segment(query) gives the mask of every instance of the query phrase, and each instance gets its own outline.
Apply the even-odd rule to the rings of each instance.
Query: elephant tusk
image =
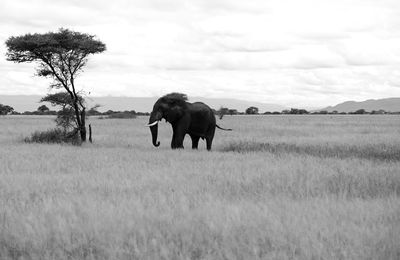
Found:
[[[147,124],[146,127],[154,126],[154,125],[158,124],[158,121],[155,121],[155,122]]]

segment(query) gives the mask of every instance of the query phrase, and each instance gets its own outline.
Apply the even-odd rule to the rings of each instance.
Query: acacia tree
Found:
[[[10,106],[6,105],[0,104],[0,115],[6,115],[14,111],[14,108]]]
[[[83,67],[87,64],[88,56],[92,54],[100,53],[106,50],[105,44],[100,41],[95,39],[95,36],[60,28],[57,32],[50,32],[43,34],[28,34],[15,37],[11,37],[6,41],[7,51],[6,55],[8,60],[18,63],[29,62],[38,62],[37,76],[49,77],[53,79],[53,83],[49,87],[57,89],[64,89],[71,99],[72,108],[75,116],[76,130],[80,132],[81,140],[86,142],[86,125],[85,127],[86,108],[83,100],[80,96],[75,84],[76,77],[83,71]]]
[[[38,107],[37,110],[38,111],[42,113],[48,112],[49,110],[49,109],[46,105],[42,105]]]
[[[256,107],[252,106],[248,108],[245,110],[246,115],[247,114],[258,114],[259,109]]]
[[[219,119],[222,119],[224,115],[228,114],[229,109],[221,106],[219,110],[217,111],[219,115]]]

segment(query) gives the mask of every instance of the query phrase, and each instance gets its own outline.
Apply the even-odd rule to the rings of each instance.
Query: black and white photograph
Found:
[[[148,260],[248,260],[257,259],[400,260],[400,0],[112,0],[0,0],[0,260],[143,259]]]

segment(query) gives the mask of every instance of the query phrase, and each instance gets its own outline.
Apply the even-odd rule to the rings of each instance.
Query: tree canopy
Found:
[[[63,108],[67,107],[68,106],[73,107],[73,101],[68,93],[64,92],[59,92],[52,94],[48,94],[39,101],[42,102],[47,102],[51,103],[52,106],[60,106]],[[83,97],[79,95],[77,95],[78,98],[80,102],[83,102]]]
[[[247,114],[258,114],[259,109],[256,107],[252,106],[248,108],[245,110],[246,115]]]
[[[74,78],[76,74],[80,72],[87,62],[90,54],[100,53],[106,50],[105,44],[98,40],[94,39],[94,36],[68,30],[62,28],[57,32],[50,32],[43,34],[28,34],[21,36],[11,37],[6,41],[7,51],[7,60],[19,63],[39,61],[38,76],[50,76],[57,80],[56,84],[51,85],[54,87],[74,88]]]
[[[46,105],[42,105],[38,107],[37,110],[38,111],[43,113],[49,111],[49,109]]]

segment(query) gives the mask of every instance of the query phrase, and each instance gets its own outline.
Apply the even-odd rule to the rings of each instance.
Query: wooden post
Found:
[[[89,124],[89,140],[92,144],[92,131],[91,124]]]

